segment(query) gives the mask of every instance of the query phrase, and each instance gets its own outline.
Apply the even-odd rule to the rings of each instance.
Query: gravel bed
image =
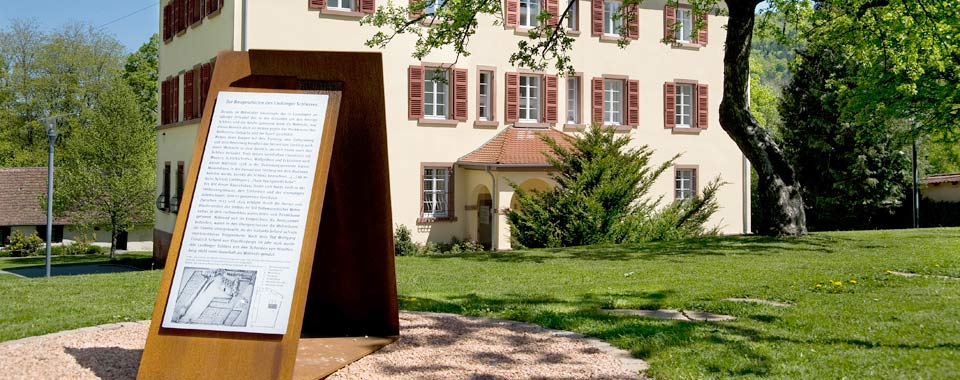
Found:
[[[330,376],[330,380],[383,379],[466,379],[477,380],[522,379],[600,379],[617,380],[638,379],[637,371],[643,369],[643,362],[629,357],[625,352],[613,348],[607,344],[572,333],[544,329],[537,326],[502,320],[474,318],[445,314],[400,312],[401,336],[400,340],[344,368]],[[0,379],[96,379],[119,380],[134,379],[148,329],[149,321],[92,327],[8,342],[0,343]]]

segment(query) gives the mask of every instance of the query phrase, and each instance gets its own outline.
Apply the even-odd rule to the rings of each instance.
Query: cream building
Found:
[[[542,7],[551,10],[567,0],[505,0],[504,26],[494,26],[492,16],[479,19],[480,28],[470,42],[471,56],[458,58],[449,51],[434,52],[422,62],[411,58],[415,40],[410,36],[400,36],[383,51],[384,77],[385,86],[393,223],[410,227],[416,241],[446,242],[453,238],[477,240],[498,249],[510,249],[510,234],[504,211],[512,206],[513,183],[525,188],[548,188],[553,185],[538,134],[577,133],[593,120],[617,126],[619,133],[629,134],[635,146],[646,144],[655,149],[654,162],[662,162],[681,152],[676,168],[659,178],[651,194],[669,200],[690,196],[717,175],[729,183],[719,191],[720,210],[710,222],[729,234],[749,231],[749,166],[738,148],[719,126],[718,109],[723,83],[722,61],[725,17],[708,15],[706,31],[689,33],[695,16],[686,7],[667,8],[664,0],[646,0],[637,11],[637,22],[629,24],[631,44],[622,49],[617,46],[616,21],[609,16],[620,6],[617,1],[575,0],[576,16],[565,26],[574,38],[572,62],[578,74],[567,78],[512,67],[508,59]],[[257,49],[325,51],[371,51],[363,43],[377,31],[357,21],[384,0],[174,0],[163,6],[161,22],[165,37],[160,47],[160,77],[162,82],[162,122],[158,129],[158,207],[154,240],[161,255],[166,254],[176,217],[177,202],[198,130],[199,114],[216,56],[219,51]],[[432,81],[434,69],[441,65],[449,69],[447,83]],[[680,22],[679,31],[668,30],[667,23]],[[677,40],[672,44],[662,43],[665,35]]]

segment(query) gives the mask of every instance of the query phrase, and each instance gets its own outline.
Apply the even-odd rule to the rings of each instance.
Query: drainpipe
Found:
[[[752,203],[751,188],[752,174],[750,162],[745,156],[742,156],[742,178],[743,183],[742,188],[742,196],[743,208],[742,206],[743,230],[743,234],[750,234],[752,231],[751,219],[752,215]]]
[[[492,201],[492,208],[490,213],[491,223],[491,251],[498,251],[498,244],[499,230],[497,226],[499,218],[499,216],[496,211],[499,207],[498,198],[499,200],[498,182],[496,176],[491,171],[491,166],[487,165],[485,172],[491,177],[492,183],[491,195]]]
[[[242,6],[241,13],[242,11],[241,30],[241,51],[247,51],[247,17],[248,13],[247,10],[248,0],[242,0]]]

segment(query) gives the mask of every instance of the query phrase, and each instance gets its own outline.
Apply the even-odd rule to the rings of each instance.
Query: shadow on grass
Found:
[[[588,246],[560,248],[547,248],[500,252],[490,252],[449,255],[427,256],[435,259],[458,258],[479,261],[510,262],[531,262],[540,263],[555,259],[575,258],[579,260],[613,261],[642,260],[661,260],[676,261],[686,256],[760,255],[802,251],[825,253],[833,253],[833,247],[845,239],[824,235],[812,235],[799,238],[789,237],[780,238],[757,236],[712,236],[674,241],[663,241],[634,244]]]
[[[83,348],[65,347],[65,352],[75,358],[78,364],[85,368],[90,369],[98,377],[104,380],[124,380],[136,378],[137,372],[143,349],[128,349],[117,347],[97,347]]]
[[[528,296],[513,294],[492,297],[472,293],[441,299],[400,296],[400,308],[407,310],[452,313],[462,315],[499,318],[535,324],[546,328],[578,332],[603,340],[628,351],[636,357],[650,360],[665,352],[670,355],[686,352],[700,352],[704,354],[690,354],[687,360],[694,361],[693,365],[719,377],[742,376],[768,377],[775,366],[773,354],[783,344],[830,346],[853,346],[865,348],[926,349],[960,349],[960,343],[919,344],[874,341],[840,336],[798,336],[784,329],[779,317],[760,312],[737,315],[739,321],[718,323],[663,320],[608,314],[603,309],[608,307],[607,300],[617,298],[652,309],[669,300],[673,293],[666,291],[653,293],[637,292],[610,294],[583,294],[574,299],[561,299],[547,295]],[[455,342],[457,337],[447,337],[447,342]]]

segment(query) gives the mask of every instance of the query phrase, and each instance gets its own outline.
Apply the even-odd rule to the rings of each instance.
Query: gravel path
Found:
[[[598,379],[619,380],[636,379],[638,370],[644,369],[644,363],[604,343],[568,332],[548,330],[536,326],[508,321],[467,317],[445,314],[400,312],[401,339],[379,351],[352,364],[329,377],[337,380],[378,379],[469,379],[473,380],[516,379]],[[0,344],[0,379],[96,379],[119,380],[134,379],[148,328],[149,321],[86,328],[8,342]]]

